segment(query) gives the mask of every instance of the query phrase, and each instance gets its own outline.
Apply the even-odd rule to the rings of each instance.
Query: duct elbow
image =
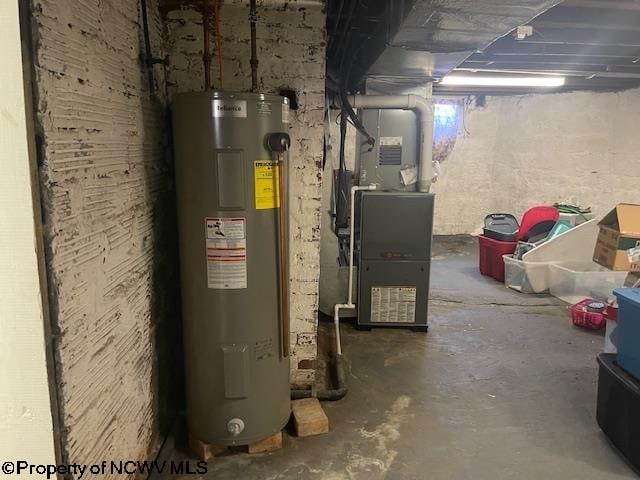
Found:
[[[432,103],[426,98],[418,95],[412,94],[408,94],[408,108],[419,114],[422,123],[429,121],[430,122],[434,121],[433,120],[433,112]]]

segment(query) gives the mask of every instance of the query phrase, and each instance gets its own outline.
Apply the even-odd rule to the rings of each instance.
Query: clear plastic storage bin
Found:
[[[515,258],[511,255],[504,255],[503,258],[505,266],[505,285],[522,293],[542,293],[547,290],[548,284],[549,262],[526,262]]]
[[[559,264],[552,264],[549,269],[550,294],[570,304],[575,304],[589,297],[605,301],[611,296],[614,289],[623,286],[628,272],[614,272],[591,261],[586,262],[570,262]]]

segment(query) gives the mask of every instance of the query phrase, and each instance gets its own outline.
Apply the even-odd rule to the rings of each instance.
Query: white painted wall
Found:
[[[34,177],[35,161],[30,155],[31,132],[27,125],[18,8],[18,0],[3,0],[0,4],[0,100],[0,323],[2,330],[0,337],[0,461],[24,460],[38,464],[55,464],[52,415],[48,381],[45,341],[45,313],[40,282],[38,232],[37,184]],[[25,478],[25,474],[9,476],[0,474],[3,478]]]
[[[486,213],[505,212],[521,215],[530,205],[560,201],[571,201],[592,208],[597,215],[602,215],[619,202],[640,203],[640,136],[637,131],[640,120],[640,88],[618,93],[572,93],[519,96],[487,97],[485,108],[470,108],[466,116],[466,127],[469,133],[459,137],[451,154],[441,165],[442,174],[432,190],[436,195],[435,234],[457,234],[470,233],[480,228]]]

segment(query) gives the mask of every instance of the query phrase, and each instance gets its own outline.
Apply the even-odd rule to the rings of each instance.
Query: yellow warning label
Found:
[[[275,161],[270,160],[256,160],[254,163],[255,189],[255,207],[257,210],[279,208],[280,204],[278,182],[278,168]]]

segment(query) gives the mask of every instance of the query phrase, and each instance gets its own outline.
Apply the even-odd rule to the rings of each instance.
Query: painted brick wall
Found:
[[[62,413],[62,437],[65,461],[89,464],[106,459],[147,459],[158,433],[158,391],[155,334],[172,307],[164,302],[176,288],[168,282],[167,241],[173,231],[165,217],[171,210],[171,178],[163,148],[163,102],[151,101],[145,70],[140,66],[141,22],[138,0],[32,0],[34,52],[41,183],[52,315],[57,333],[55,350],[59,400]],[[155,0],[149,6],[154,53],[160,54],[161,22]],[[86,478],[109,478],[101,475]]]
[[[640,120],[640,88],[617,93],[570,93],[486,98],[486,106],[482,108],[471,107],[466,117],[467,133],[458,138],[452,152],[442,165],[442,173],[439,180],[433,187],[436,197],[435,232],[441,234],[471,233],[481,227],[485,214],[493,212],[512,212],[520,216],[530,205],[560,201],[569,201],[592,207],[597,215],[603,215],[618,202],[640,203],[638,156],[640,141],[636,128]]]
[[[319,265],[319,253],[322,159],[324,128],[325,26],[324,1],[299,1],[268,0],[258,3],[257,45],[258,49],[260,92],[277,93],[282,86],[297,89],[301,108],[292,115],[290,134],[292,139],[290,204],[291,208],[291,293],[292,317],[291,321],[292,369],[291,380],[294,385],[302,387],[311,385],[315,374]],[[168,12],[166,21],[169,62],[167,80],[170,93],[202,90],[204,84],[202,54],[202,16],[199,11],[187,8]],[[224,89],[231,91],[247,91],[251,88],[250,59],[249,2],[245,0],[225,1],[221,10],[223,50]],[[214,87],[218,87],[217,57],[212,62],[212,79]]]

